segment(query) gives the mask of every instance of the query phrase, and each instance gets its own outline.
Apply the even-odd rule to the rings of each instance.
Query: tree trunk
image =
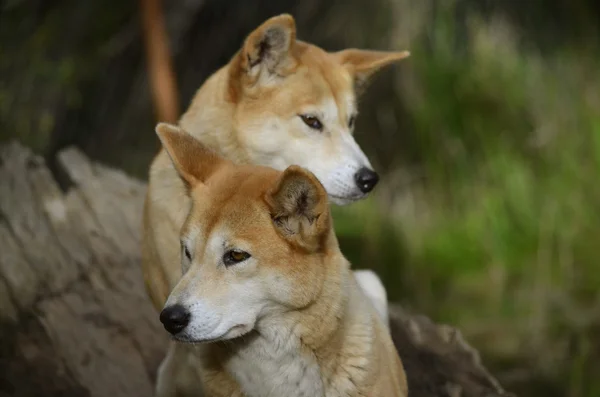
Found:
[[[19,144],[12,143],[0,148],[0,353],[0,396],[58,396],[147,397],[152,395],[156,370],[164,354],[168,338],[145,294],[139,262],[141,214],[145,185],[119,171],[91,162],[78,149],[70,148],[59,153],[55,164],[49,165]],[[393,305],[390,311],[394,341],[402,357],[408,376],[411,397],[456,396],[507,396],[479,362],[478,354],[462,340],[460,333],[449,327],[435,325],[424,317],[407,315],[400,307]]]

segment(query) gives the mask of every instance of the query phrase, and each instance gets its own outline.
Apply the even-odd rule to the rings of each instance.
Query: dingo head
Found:
[[[181,255],[183,276],[171,293],[160,316],[165,327],[178,340],[186,342],[204,342],[234,338],[252,331],[259,321],[282,312],[306,307],[316,300],[321,292],[328,266],[334,266],[329,258],[340,253],[332,230],[326,191],[314,175],[301,167],[291,166],[282,172],[271,168],[253,165],[236,165],[219,157],[190,135],[177,127],[162,123],[157,126],[157,132],[179,175],[184,182],[192,199],[192,205],[181,231]]]
[[[334,203],[342,205],[364,198],[377,184],[379,177],[353,137],[353,130],[358,111],[356,98],[365,87],[370,77],[383,67],[408,56],[409,52],[390,52],[350,49],[331,53],[313,45],[297,40],[294,18],[285,14],[267,20],[247,37],[243,46],[230,63],[228,73],[229,84],[228,99],[235,106],[234,117],[239,142],[251,163],[265,165],[281,170],[292,164],[299,165],[313,172],[322,183]]]

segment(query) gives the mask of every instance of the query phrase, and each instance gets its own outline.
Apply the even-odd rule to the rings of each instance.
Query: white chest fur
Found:
[[[277,337],[271,334],[268,338],[258,337],[250,343],[242,347],[228,360],[226,367],[238,382],[245,394],[249,397],[314,397],[325,396],[325,390],[318,364],[312,352],[299,350],[299,342],[290,338]]]

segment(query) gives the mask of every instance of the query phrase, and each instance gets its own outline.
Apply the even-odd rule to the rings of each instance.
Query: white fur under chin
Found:
[[[346,197],[336,196],[329,194],[328,196],[331,203],[332,203],[339,206],[345,206],[356,202],[363,199],[367,196],[366,194],[360,195],[361,196],[357,195],[352,196],[350,195]]]
[[[353,272],[360,287],[370,300],[375,309],[382,319],[387,328],[389,326],[387,293],[379,277],[371,270],[357,270]]]
[[[226,365],[228,370],[240,384],[247,395],[253,397],[281,397],[321,396],[325,394],[325,390],[319,366],[316,359],[312,353],[302,350],[297,339],[289,332],[279,329],[271,329],[270,332],[264,332],[251,342],[236,350],[235,354],[229,359]]]

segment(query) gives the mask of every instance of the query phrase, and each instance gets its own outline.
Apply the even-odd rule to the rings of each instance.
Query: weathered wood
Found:
[[[167,337],[144,291],[139,261],[141,214],[145,185],[116,170],[91,162],[77,149],[70,148],[57,155],[58,172],[67,179],[68,190],[63,192],[43,160],[15,142],[0,148],[0,323],[0,396],[71,396],[145,397],[153,395],[155,372],[165,352]],[[435,325],[425,317],[410,315],[394,304],[390,312],[394,341],[404,361],[412,397],[487,397],[507,395],[481,364],[478,355],[453,328]]]
[[[139,232],[144,185],[128,178],[118,171],[93,164],[77,150],[67,150],[60,154],[58,163],[73,186],[64,194],[42,159],[16,144],[10,144],[1,149],[0,184],[1,188],[0,211],[0,265],[0,320],[5,323],[1,335],[2,351],[7,355],[0,363],[0,392],[15,396],[46,395],[57,383],[56,395],[125,396],[152,396],[154,373],[164,353],[167,338],[145,296],[139,264]]]
[[[481,362],[479,353],[465,341],[458,329],[449,326],[436,324],[423,315],[411,315],[398,305],[392,304],[389,312],[392,337],[395,345],[401,355],[409,383],[410,396],[427,397],[509,397],[514,395],[506,392]]]

